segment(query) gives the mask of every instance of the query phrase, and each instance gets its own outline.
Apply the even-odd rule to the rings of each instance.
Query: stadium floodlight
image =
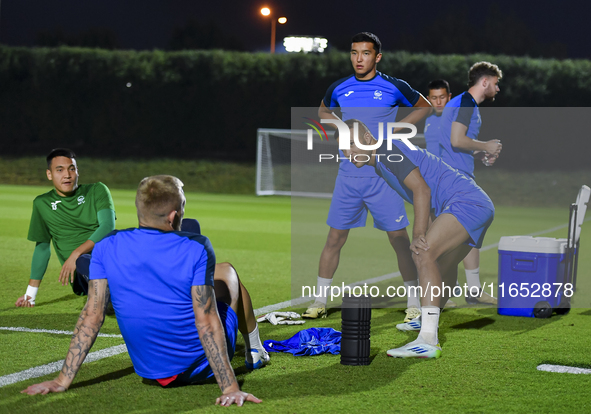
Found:
[[[300,52],[309,53],[307,52],[323,53],[328,45],[328,39],[320,37],[293,36],[284,38],[284,45],[287,52]]]
[[[275,52],[276,27],[276,23],[283,24],[287,22],[287,17],[280,17],[276,20],[272,15],[271,9],[267,7],[263,7],[260,11],[262,15],[266,17],[269,16],[271,17],[271,36],[270,53],[274,54]]]

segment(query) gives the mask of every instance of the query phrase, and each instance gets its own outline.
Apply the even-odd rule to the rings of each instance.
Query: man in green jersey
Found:
[[[53,241],[54,250],[62,266],[59,278],[63,285],[70,283],[75,294],[86,295],[88,288],[87,278],[76,272],[76,261],[81,255],[91,252],[95,244],[115,228],[115,215],[114,206],[109,189],[102,183],[78,185],[78,172],[75,154],[70,149],[60,148],[53,150],[47,157],[47,179],[53,182],[54,189],[35,198],[29,230],[28,239],[36,243],[32,261],[30,281],[25,294],[16,300],[15,307],[34,307],[37,292],[48,265],[50,257],[50,241]]]

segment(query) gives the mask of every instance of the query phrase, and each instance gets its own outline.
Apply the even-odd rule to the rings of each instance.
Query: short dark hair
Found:
[[[351,43],[368,42],[373,44],[376,54],[380,54],[382,49],[382,45],[379,39],[375,34],[368,32],[361,32],[352,37]]]
[[[73,159],[77,159],[75,154],[72,150],[65,148],[57,148],[55,149],[54,149],[48,154],[46,158],[47,164],[47,169],[49,170],[51,169],[51,165],[53,158],[59,157],[61,156]]]
[[[427,92],[429,92],[434,89],[445,89],[449,95],[450,91],[451,93],[449,84],[446,80],[442,79],[438,79],[430,82],[427,86]]]
[[[502,72],[497,65],[486,61],[482,61],[474,64],[470,69],[468,73],[468,87],[474,86],[482,77],[487,76],[496,76],[500,80],[502,77]]]

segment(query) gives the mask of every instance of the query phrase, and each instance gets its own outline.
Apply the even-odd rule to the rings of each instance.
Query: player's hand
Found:
[[[486,151],[474,151],[473,154],[474,159],[477,160],[482,161],[486,156]]]
[[[501,140],[490,140],[485,143],[485,149],[486,153],[490,156],[498,156],[500,153],[502,149],[502,145],[500,141]]]
[[[236,405],[241,406],[247,401],[259,404],[263,401],[261,400],[251,394],[240,391],[224,394],[216,399],[216,405],[225,406],[230,406],[235,403]]]
[[[31,298],[31,297],[27,295],[22,295],[24,296],[19,297],[16,302],[15,305],[17,307],[35,307],[34,302],[32,303],[30,302]]]
[[[74,257],[73,253],[64,263],[61,270],[59,280],[63,285],[68,285],[68,283],[73,283],[76,271],[76,261],[78,257]]]
[[[487,166],[492,166],[498,158],[498,155],[494,156],[489,156],[486,158],[487,162]]]
[[[65,392],[67,389],[56,380],[48,381],[42,383],[36,384],[30,386],[26,389],[20,392],[22,393],[30,395],[42,394],[43,395],[47,394],[51,392],[56,393],[61,392]]]
[[[429,246],[425,237],[426,236],[417,236],[419,237],[415,237],[410,245],[410,248],[413,253],[418,254],[422,251],[427,251],[429,248]]]

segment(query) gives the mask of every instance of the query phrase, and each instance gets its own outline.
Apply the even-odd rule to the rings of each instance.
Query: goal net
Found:
[[[257,129],[257,138],[256,195],[284,195],[291,196],[331,198],[339,165],[335,162],[319,162],[319,154],[334,155],[338,154],[338,146],[334,138],[334,132],[328,130],[327,135],[329,140],[314,142],[313,150],[308,149],[308,130],[270,129]]]
[[[324,198],[331,198],[339,165],[337,161],[338,153],[338,145],[334,137],[334,131],[326,130],[326,138],[319,140],[319,135],[314,132],[313,147],[309,145],[309,136],[310,130],[290,129],[257,129],[256,195],[279,195]],[[424,134],[418,134],[412,141],[417,145],[424,147]]]

